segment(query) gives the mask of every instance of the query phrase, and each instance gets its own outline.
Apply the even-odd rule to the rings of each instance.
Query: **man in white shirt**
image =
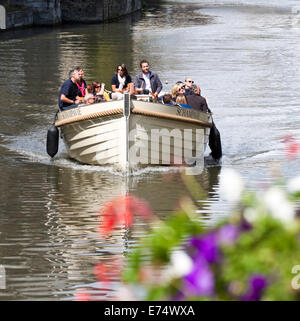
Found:
[[[159,94],[162,89],[162,84],[157,74],[150,71],[149,69],[149,65],[148,61],[144,60],[143,59],[140,63],[141,71],[135,78],[134,83],[135,90],[137,94],[147,94],[149,93],[153,96],[156,100]]]

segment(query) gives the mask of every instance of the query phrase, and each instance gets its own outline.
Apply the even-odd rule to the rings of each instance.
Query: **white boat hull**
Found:
[[[62,133],[69,157],[85,164],[98,165],[112,165],[121,171],[125,171],[142,166],[173,165],[177,166],[203,163],[205,148],[208,142],[209,131],[211,124],[209,115],[201,112],[154,103],[132,100],[130,104],[131,110],[129,117],[124,117],[124,101],[115,101],[84,106],[58,113],[58,120],[55,125],[61,128]]]

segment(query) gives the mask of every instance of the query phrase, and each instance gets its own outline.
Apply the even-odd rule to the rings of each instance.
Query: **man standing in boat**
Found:
[[[80,75],[79,70],[75,69],[70,71],[69,75],[69,79],[64,82],[61,87],[59,94],[58,103],[59,107],[62,111],[77,107],[77,106],[81,101],[79,96],[78,95],[78,88],[77,83],[80,82]]]
[[[135,92],[138,94],[148,94],[150,93],[153,97],[156,100],[159,94],[162,89],[162,84],[157,74],[149,70],[149,62],[145,60],[140,61],[141,72],[137,75],[136,76],[134,82]]]

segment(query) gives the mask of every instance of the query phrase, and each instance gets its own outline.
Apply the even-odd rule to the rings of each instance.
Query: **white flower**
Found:
[[[193,262],[192,260],[185,252],[181,251],[176,251],[171,254],[170,261],[170,263],[168,267],[163,273],[163,280],[166,281],[170,280],[174,278],[180,278],[186,275],[192,270],[193,266]]]
[[[244,189],[244,183],[242,178],[240,174],[235,171],[236,170],[225,168],[227,169],[223,169],[220,175],[220,196],[221,198],[230,202],[236,203],[236,202],[240,201],[241,196]]]
[[[263,200],[265,205],[270,212],[273,217],[279,219],[283,222],[285,223],[289,223],[293,221],[294,219],[295,213],[293,204],[290,203],[286,197],[285,193],[279,187],[275,186],[272,186],[264,195]]]
[[[185,252],[181,251],[176,251],[178,252],[173,252],[171,255],[171,266],[172,274],[176,277],[181,277],[187,275],[191,270],[193,266],[193,262],[192,260]]]
[[[287,191],[290,193],[294,194],[295,193],[300,192],[300,175],[298,176],[297,176],[288,181],[287,187]]]
[[[250,223],[254,223],[258,218],[258,214],[257,210],[247,207],[244,211],[244,216],[246,220]]]

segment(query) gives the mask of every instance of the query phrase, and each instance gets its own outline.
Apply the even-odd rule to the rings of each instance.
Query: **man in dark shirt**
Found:
[[[76,83],[80,81],[80,76],[78,70],[74,70],[70,71],[69,75],[69,79],[65,81],[62,85],[59,94],[58,101],[59,109],[63,111],[68,109],[75,108],[80,103],[80,99],[78,95],[78,88],[76,84]]]
[[[190,94],[186,96],[187,101],[188,103],[193,109],[205,112],[210,112],[210,109],[209,109],[205,98],[201,96],[201,91],[199,86],[197,85],[193,85],[190,89]]]

